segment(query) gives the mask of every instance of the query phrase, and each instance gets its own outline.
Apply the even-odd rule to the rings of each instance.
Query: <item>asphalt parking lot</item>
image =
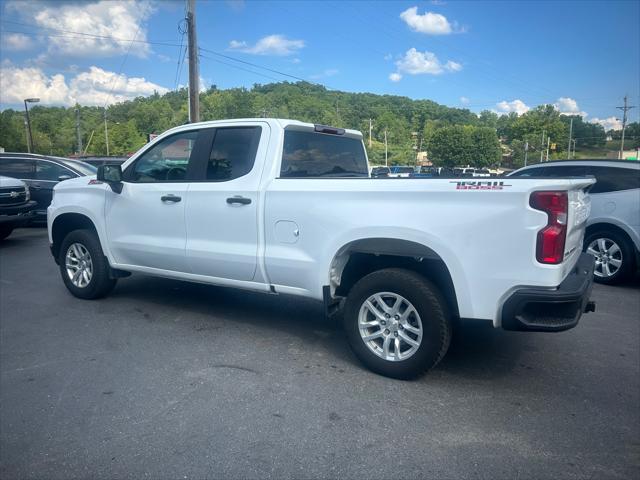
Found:
[[[18,230],[0,248],[0,478],[29,478],[404,478],[638,478],[640,474],[640,280],[622,287],[593,287],[599,312],[584,316],[578,328],[558,334],[509,333],[470,323],[457,328],[450,353],[434,371],[417,381],[405,382],[380,377],[364,369],[352,355],[338,327],[323,318],[321,305],[311,302],[135,275],[120,282],[111,296],[99,301],[82,301],[69,295],[49,254],[45,229]]]

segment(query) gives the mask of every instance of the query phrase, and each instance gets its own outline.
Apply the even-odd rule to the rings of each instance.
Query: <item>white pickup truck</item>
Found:
[[[372,370],[391,377],[411,378],[432,368],[447,353],[454,319],[473,319],[511,330],[558,331],[574,327],[583,312],[595,309],[590,299],[594,258],[580,252],[590,207],[588,192],[593,178],[553,179],[370,179],[361,132],[279,119],[249,119],[197,123],[171,129],[141,149],[124,164],[101,166],[96,178],[82,177],[58,183],[48,214],[48,230],[52,254],[59,265],[63,281],[73,295],[90,300],[110,293],[117,279],[133,272],[278,294],[300,295],[323,301],[329,314],[342,313],[346,335],[356,355]]]

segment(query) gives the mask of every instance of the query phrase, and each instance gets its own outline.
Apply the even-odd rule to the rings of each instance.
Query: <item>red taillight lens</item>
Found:
[[[532,208],[542,211],[548,214],[548,221],[547,226],[538,233],[536,257],[538,262],[548,264],[558,264],[562,262],[564,257],[564,249],[567,230],[568,200],[567,192],[553,191],[540,191],[531,193],[530,204]]]

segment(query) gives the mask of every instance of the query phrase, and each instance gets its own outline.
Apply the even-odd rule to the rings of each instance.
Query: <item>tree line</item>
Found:
[[[581,146],[600,146],[605,144],[606,134],[602,126],[586,122],[579,116],[565,116],[549,105],[540,106],[520,116],[514,113],[500,116],[486,109],[478,115],[467,109],[448,107],[429,100],[413,100],[407,97],[335,91],[307,82],[282,82],[243,88],[219,89],[213,86],[200,94],[201,120],[233,118],[262,117],[294,118],[302,121],[356,129],[363,132],[371,164],[385,164],[385,131],[387,140],[387,157],[390,165],[415,164],[418,151],[427,151],[430,161],[440,166],[469,165],[481,167],[499,165],[504,154],[509,154],[515,166],[522,165],[526,143],[529,156],[547,147],[547,138],[553,147],[549,158],[566,158],[569,139],[569,123],[573,117],[573,138],[578,138]],[[146,143],[148,134],[159,133],[188,121],[187,90],[182,89],[111,105],[106,108],[92,106],[58,107],[33,106],[30,111],[35,153],[66,156],[77,152],[76,137],[76,109],[79,109],[83,150],[92,155],[106,155],[105,114],[109,139],[109,154],[126,155],[134,152]],[[7,151],[27,151],[23,110],[6,109],[0,113],[0,145]],[[372,138],[369,146],[370,120]],[[637,124],[628,127],[637,130]]]

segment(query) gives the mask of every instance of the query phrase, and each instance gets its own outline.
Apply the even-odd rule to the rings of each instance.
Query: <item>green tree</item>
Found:
[[[498,165],[501,159],[502,151],[495,129],[490,127],[475,127],[471,132],[471,140],[474,149],[472,157],[472,164],[477,167],[486,167]]]
[[[441,128],[434,132],[429,141],[428,150],[431,161],[437,166],[454,167],[454,166],[471,164],[473,157],[473,145],[470,133],[464,126],[455,125]]]

